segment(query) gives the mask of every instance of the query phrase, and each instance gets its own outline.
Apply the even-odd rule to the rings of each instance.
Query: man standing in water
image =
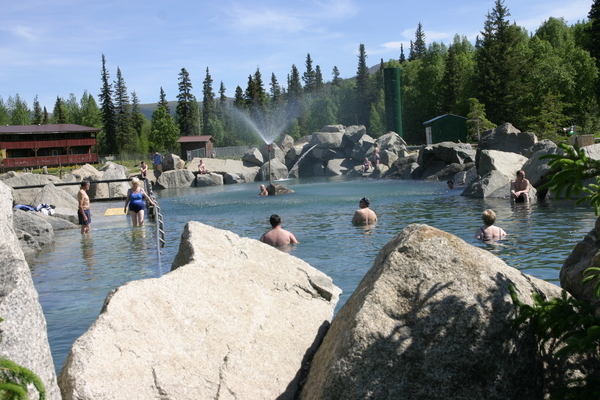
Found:
[[[377,221],[377,217],[374,211],[369,208],[370,204],[370,198],[363,197],[359,202],[360,209],[356,211],[353,217],[352,222],[354,224],[362,224],[366,225],[374,223]]]
[[[278,215],[274,214],[270,218],[270,222],[272,229],[263,235],[260,239],[261,242],[268,244],[275,247],[278,247],[290,244],[297,244],[299,243],[291,232],[284,230],[281,226],[281,219]]]
[[[80,189],[78,193],[77,198],[79,206],[78,211],[78,221],[81,226],[81,234],[89,233],[91,226],[91,214],[89,209],[90,205],[90,200],[87,191],[90,186],[90,182],[84,179],[81,183]]]

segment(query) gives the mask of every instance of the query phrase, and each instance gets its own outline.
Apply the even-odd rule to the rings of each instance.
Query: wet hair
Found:
[[[451,180],[449,180],[445,183],[449,184],[453,184],[455,183]]]
[[[489,226],[493,225],[496,219],[496,215],[494,211],[490,209],[486,209],[482,214],[482,219],[484,223],[484,224]]]
[[[140,181],[137,177],[133,177],[131,180],[131,186],[138,186],[140,185]]]
[[[361,198],[359,202],[365,203],[368,208],[370,205],[370,199],[366,197],[362,197],[364,198]]]
[[[81,182],[81,186],[82,188],[85,187],[91,183],[87,180],[82,180]]]
[[[279,215],[275,214],[273,214],[272,216],[271,214],[269,221],[272,227],[274,228],[279,225],[281,224],[281,219]]]

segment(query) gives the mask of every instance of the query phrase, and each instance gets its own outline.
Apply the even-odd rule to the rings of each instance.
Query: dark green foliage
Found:
[[[7,400],[29,400],[27,393],[27,385],[33,385],[37,391],[39,396],[39,400],[43,400],[47,397],[44,385],[40,378],[30,370],[21,366],[10,360],[0,357],[0,399]],[[2,322],[3,318],[0,318],[0,322]]]
[[[166,95],[162,87],[160,89],[160,95],[158,104],[158,107],[164,107],[168,114],[169,113],[170,115],[170,109]]]
[[[600,369],[598,365],[600,340],[600,319],[594,316],[594,309],[584,302],[580,302],[563,291],[561,298],[546,300],[536,293],[531,294],[535,305],[531,306],[521,302],[512,284],[510,290],[512,299],[518,310],[518,315],[514,322],[515,327],[524,328],[528,325],[532,328],[538,342],[538,349],[540,353],[550,355],[551,359],[546,359],[547,367],[560,369],[568,364],[568,360],[576,360],[577,368],[583,373],[583,377],[555,377],[555,382],[547,382],[553,399],[600,399]]]
[[[538,190],[550,189],[554,194],[557,199],[562,195],[569,199],[574,196],[579,196],[583,193],[587,193],[575,201],[575,206],[587,201],[594,207],[596,215],[600,215],[600,195],[598,192],[600,181],[600,161],[588,158],[583,149],[560,143],[558,146],[562,149],[564,153],[558,154],[547,154],[539,158],[551,160],[547,163],[551,168],[553,172],[549,177],[550,180],[538,188]],[[585,181],[590,179],[595,179],[598,184],[591,184],[585,185]]]
[[[315,92],[316,88],[316,75],[315,71],[312,66],[312,60],[310,54],[307,54],[305,64],[306,70],[303,75],[302,79],[304,83],[304,91],[307,93],[311,93]]]
[[[419,22],[417,29],[415,33],[415,40],[413,44],[411,60],[419,59],[423,57],[427,52],[427,48],[425,40],[425,35],[423,31],[421,22]]]
[[[58,96],[54,106],[53,115],[53,122],[57,124],[63,124],[67,123],[67,114],[63,100],[59,97]]]
[[[116,154],[119,150],[117,142],[117,131],[115,109],[113,101],[113,90],[111,85],[108,71],[106,68],[106,62],[104,54],[102,54],[102,74],[101,72],[102,87],[100,95],[99,95],[103,127],[103,138],[100,142],[100,152],[106,154]]]
[[[340,77],[340,73],[338,68],[336,67],[338,66],[334,66],[332,72],[333,77],[332,81],[332,85],[335,86],[339,86],[341,78]]]
[[[587,43],[588,49],[592,57],[596,58],[596,64],[599,69],[600,67],[600,0],[594,0],[594,1],[588,15],[590,22],[587,32],[589,38]]]
[[[213,81],[207,66],[205,79],[203,82],[203,90],[202,113],[202,133],[209,136],[208,121],[216,118],[215,94],[214,94],[212,86]]]
[[[43,112],[38,100],[38,96],[36,94],[36,96],[33,103],[33,110],[32,123],[37,125],[43,123]]]
[[[364,125],[368,127],[371,93],[371,83],[367,64],[366,62],[367,56],[364,44],[359,44],[359,53],[358,58],[359,58],[356,81],[356,103],[355,108],[356,120],[353,124]]]
[[[176,121],[179,127],[180,134],[183,136],[194,136],[199,134],[199,110],[197,102],[191,91],[193,87],[190,79],[189,74],[185,68],[182,68],[179,77],[179,92],[177,96],[178,103],[176,110]]]

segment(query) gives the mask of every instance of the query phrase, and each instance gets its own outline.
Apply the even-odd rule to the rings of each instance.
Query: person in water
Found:
[[[81,227],[81,234],[86,234],[90,232],[91,226],[91,213],[89,209],[90,207],[90,201],[89,197],[87,193],[90,187],[90,182],[84,179],[81,183],[79,193],[78,191],[77,198],[79,207],[77,212],[78,216],[78,222]]]
[[[140,186],[140,180],[134,177],[131,181],[132,188],[128,190],[124,208],[124,211],[127,212],[127,208],[129,205],[129,212],[134,226],[142,226],[144,222],[145,206],[144,198],[150,204],[154,206],[155,204]]]
[[[529,202],[529,197],[530,185],[529,181],[525,177],[525,173],[522,169],[516,172],[516,180],[510,182],[510,194],[511,202],[518,202],[516,203],[525,202]]]
[[[291,244],[297,244],[299,243],[295,237],[290,231],[284,230],[281,226],[281,218],[276,214],[272,214],[269,221],[272,227],[272,229],[261,236],[260,241],[275,247],[285,246]]]
[[[360,209],[355,212],[352,221],[353,224],[362,224],[366,225],[374,223],[377,221],[377,216],[374,211],[369,208],[370,204],[370,199],[365,197],[359,200],[359,205]]]
[[[447,185],[450,190],[454,189],[454,182],[452,180],[448,180],[450,181],[447,181]]]
[[[484,225],[475,232],[475,238],[480,240],[487,241],[493,241],[505,239],[506,233],[503,229],[499,227],[494,225],[496,219],[496,215],[494,211],[490,209],[486,209],[482,214],[482,218]]]
[[[261,184],[260,187],[260,191],[259,196],[268,196],[268,192],[264,184]]]

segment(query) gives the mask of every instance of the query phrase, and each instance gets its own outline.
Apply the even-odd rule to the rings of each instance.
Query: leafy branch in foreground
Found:
[[[600,371],[598,367],[598,360],[600,345],[600,319],[594,316],[594,309],[585,302],[580,302],[563,291],[561,297],[545,301],[537,292],[532,294],[534,302],[533,306],[522,303],[518,298],[515,288],[511,284],[510,291],[512,299],[518,310],[518,315],[513,322],[516,327],[522,327],[527,324],[531,326],[538,341],[539,349],[542,354],[549,354],[556,365],[560,364],[559,360],[577,359],[577,365],[584,376],[568,377],[564,376],[558,377],[557,382],[549,382],[548,385],[555,385],[552,391],[552,398],[559,399],[600,399]]]
[[[587,194],[579,198],[575,201],[575,206],[587,201],[594,207],[596,216],[600,214],[600,160],[590,159],[581,148],[575,147],[561,143],[557,145],[564,151],[559,154],[547,154],[539,158],[551,160],[547,163],[553,172],[549,177],[549,181],[538,188],[538,190],[550,189],[554,194],[555,199],[558,199],[562,193],[568,200],[573,196],[579,196],[583,192]],[[590,183],[586,186],[586,180],[595,179],[597,184]]]
[[[6,359],[0,357],[0,399],[5,400],[28,400],[27,391],[27,385],[32,384],[39,393],[39,400],[44,400],[46,396],[45,388],[43,383],[39,377],[29,369],[25,368],[10,360]],[[0,322],[2,322],[3,318],[0,318]]]

